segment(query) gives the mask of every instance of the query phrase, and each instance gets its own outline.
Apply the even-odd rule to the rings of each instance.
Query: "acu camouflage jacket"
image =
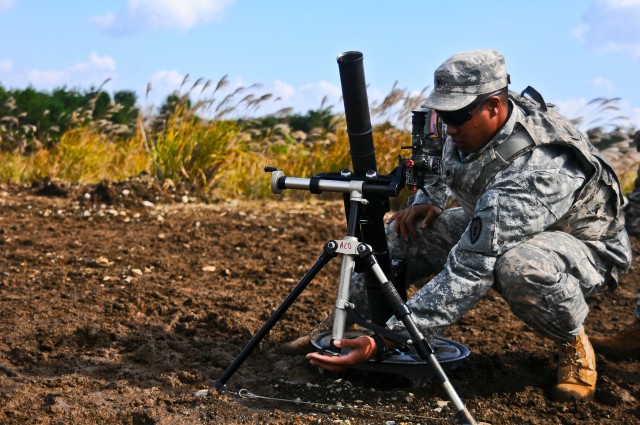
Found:
[[[444,270],[428,284],[438,296],[428,303],[456,305],[456,309],[443,309],[443,317],[432,317],[430,321],[436,329],[439,324],[446,326],[456,321],[491,288],[494,278],[493,270],[498,256],[543,231],[561,231],[570,234],[583,242],[608,265],[611,278],[615,282],[618,271],[627,271],[631,261],[631,248],[624,226],[622,211],[623,198],[615,172],[581,132],[551,108],[545,110],[524,96],[510,91],[511,113],[506,123],[493,139],[478,152],[469,154],[461,153],[448,139],[444,146],[442,174],[416,195],[413,204],[431,203],[443,207],[449,192],[455,197],[463,208],[472,214],[474,218],[450,253]],[[521,146],[517,149],[504,149],[515,140]],[[411,299],[408,306],[422,301]]]

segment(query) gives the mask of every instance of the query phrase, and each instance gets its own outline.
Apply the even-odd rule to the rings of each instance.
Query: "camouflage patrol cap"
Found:
[[[507,73],[504,58],[500,52],[490,49],[477,50],[457,53],[453,55],[437,68],[434,74],[434,89],[421,107],[444,111],[455,111],[461,109],[470,104],[480,95],[491,93],[506,87],[510,81]]]

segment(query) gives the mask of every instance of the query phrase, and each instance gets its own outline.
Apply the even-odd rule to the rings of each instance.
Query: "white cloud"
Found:
[[[0,60],[0,72],[8,72],[12,71],[13,66],[13,62],[10,60]]]
[[[166,87],[170,87],[172,91],[179,88],[179,87],[184,80],[186,74],[182,74],[177,71],[173,70],[171,71],[162,70],[155,72],[151,77],[151,83]]]
[[[273,84],[273,91],[275,96],[280,98],[285,101],[291,99],[296,93],[296,89],[292,86],[277,79]]]
[[[114,71],[116,67],[116,63],[114,59],[109,56],[99,56],[95,51],[90,54],[89,62],[78,63],[69,68],[70,70],[75,71],[105,70]]]
[[[340,110],[342,106],[337,104],[342,93],[340,87],[324,81],[309,83],[296,87],[290,84],[277,80],[272,84],[265,87],[264,91],[273,94],[274,98],[280,98],[280,100],[270,105],[265,105],[265,108],[258,111],[259,114],[266,114],[275,112],[280,109],[290,107],[297,113],[305,113],[310,110],[315,110],[320,109],[321,105],[325,108],[330,106],[335,110]],[[326,99],[323,105],[323,99]]]
[[[612,82],[606,77],[599,76],[601,77],[597,77],[592,81],[595,86],[603,89],[610,92],[614,91],[614,86]]]
[[[107,79],[112,77],[113,72],[116,68],[116,63],[114,59],[109,56],[100,56],[95,52],[91,52],[88,62],[80,62],[63,69],[53,70],[30,70],[26,72],[27,79],[26,84],[45,89],[51,89],[65,85],[76,87],[96,86],[101,84]]]
[[[197,25],[209,23],[221,19],[226,11],[235,0],[128,0],[127,7],[116,12],[92,18],[95,25],[113,35],[125,35],[148,29],[172,29],[187,30]]]
[[[11,8],[14,4],[15,3],[14,0],[0,0],[0,11],[6,10]]]
[[[158,106],[164,103],[168,95],[180,90],[187,74],[181,73],[176,70],[159,70],[152,74],[145,87],[138,90],[139,98],[149,105],[153,105]]]
[[[589,9],[583,16],[581,23],[572,30],[572,35],[583,43],[589,48],[597,52],[622,52],[634,58],[640,58],[640,0],[593,0]]]
[[[180,89],[180,87],[185,79],[185,75],[175,70],[167,71],[163,69],[152,74],[149,84],[151,85],[151,89],[155,97],[160,96],[162,101],[166,98],[166,96]]]

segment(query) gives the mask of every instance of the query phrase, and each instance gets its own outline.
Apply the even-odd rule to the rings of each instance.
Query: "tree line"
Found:
[[[85,90],[63,87],[48,91],[43,91],[30,87],[23,89],[6,89],[0,83],[0,149],[6,151],[18,149],[27,152],[41,147],[50,148],[58,143],[62,134],[74,127],[93,125],[98,127],[101,132],[116,136],[120,135],[129,136],[134,132],[140,112],[137,94],[130,90],[115,91],[112,95],[101,87]],[[329,130],[336,115],[329,108],[321,108],[302,114],[289,114],[285,116],[270,115],[256,118],[237,118],[237,123],[246,128],[270,128],[278,124],[288,124],[292,131],[300,130],[306,132],[317,127]],[[145,117],[148,121],[155,122],[165,119],[178,107],[191,108],[191,100],[175,94],[167,95],[164,102],[157,108],[155,117]]]

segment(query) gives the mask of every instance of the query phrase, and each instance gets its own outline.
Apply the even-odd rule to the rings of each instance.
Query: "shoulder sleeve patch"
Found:
[[[471,221],[470,230],[470,240],[472,244],[475,244],[478,240],[481,234],[482,230],[482,220],[480,217],[476,217]]]
[[[482,198],[478,203],[474,217],[463,234],[459,242],[459,247],[465,250],[490,254],[497,254],[499,250],[497,230],[497,222],[499,214],[498,197],[489,195]]]

